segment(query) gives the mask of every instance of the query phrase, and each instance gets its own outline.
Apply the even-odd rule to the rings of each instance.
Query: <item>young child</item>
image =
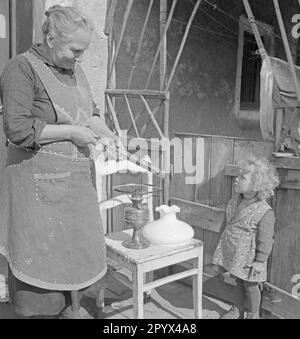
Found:
[[[228,272],[241,284],[245,294],[245,304],[248,308],[247,312],[246,319],[259,319],[259,313],[261,301],[260,283],[266,282],[267,277],[267,261],[272,249],[273,242],[275,218],[273,210],[265,200],[273,195],[275,187],[279,185],[279,180],[274,168],[266,159],[261,159],[251,158],[240,163],[240,175],[235,181],[235,189],[238,194],[233,197],[229,202],[226,209],[226,226],[221,236],[213,257],[213,264]],[[244,318],[244,311],[234,306],[223,318]]]

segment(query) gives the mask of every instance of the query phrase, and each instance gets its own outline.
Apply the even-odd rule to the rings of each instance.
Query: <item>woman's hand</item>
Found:
[[[253,271],[259,274],[263,272],[265,269],[265,264],[261,262],[254,262],[252,265],[252,267]]]
[[[80,147],[83,147],[92,144],[92,145],[96,145],[97,143],[97,139],[96,141],[97,136],[92,130],[87,127],[83,126],[71,126],[70,137],[71,141],[75,144]]]

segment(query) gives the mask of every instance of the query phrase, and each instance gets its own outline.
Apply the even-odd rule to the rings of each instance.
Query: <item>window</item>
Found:
[[[260,74],[262,62],[253,32],[247,18],[241,15],[240,19],[239,30],[238,53],[237,64],[236,81],[235,104],[235,115],[242,120],[252,120],[259,121],[260,97]],[[274,55],[274,36],[272,27],[266,24],[256,21],[267,53],[272,56]]]

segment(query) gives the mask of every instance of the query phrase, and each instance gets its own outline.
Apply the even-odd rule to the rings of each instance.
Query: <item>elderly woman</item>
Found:
[[[101,279],[106,272],[105,241],[98,208],[96,191],[93,184],[92,175],[91,145],[95,145],[99,137],[116,137],[100,118],[93,102],[87,80],[79,64],[85,51],[89,46],[92,37],[93,25],[85,15],[73,7],[54,6],[47,11],[43,29],[44,41],[11,60],[4,70],[1,79],[1,95],[3,106],[4,129],[8,143],[7,164],[3,188],[0,199],[0,251],[8,260],[10,271],[9,287],[12,301],[16,312],[24,316],[57,316],[64,310],[67,317],[82,318],[85,311],[76,304],[77,291],[84,290]],[[70,308],[70,295],[73,295],[73,304]]]

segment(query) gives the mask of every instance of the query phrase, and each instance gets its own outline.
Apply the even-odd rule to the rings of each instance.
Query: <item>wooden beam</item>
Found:
[[[156,62],[161,50],[161,48],[165,40],[165,37],[166,35],[172,20],[173,14],[178,0],[173,0],[172,3],[172,7],[171,7],[167,22],[165,26],[165,28],[161,37],[161,39],[156,53],[154,59],[149,75],[146,85],[146,88],[148,88],[150,81],[152,77]]]
[[[280,189],[299,190],[300,190],[300,175],[299,170],[285,169],[280,169],[278,170],[280,177],[280,184],[278,188]]]
[[[263,296],[262,301],[262,308],[274,314],[286,319],[299,319],[300,313],[300,299],[296,298],[291,294],[269,283],[265,283],[264,288],[262,295]]]
[[[164,139],[164,134],[163,134],[159,125],[155,118],[153,113],[150,108],[144,96],[140,96],[150,117],[159,134],[160,138]]]
[[[172,204],[174,204],[181,208],[181,212],[178,215],[179,219],[183,220],[192,226],[216,233],[219,233],[224,223],[225,210],[185,200],[177,198],[172,198]]]
[[[118,0],[110,0],[110,5],[108,10],[107,13],[105,25],[104,32],[107,36],[108,35],[112,32],[113,26],[113,24],[114,14],[117,6]]]
[[[154,108],[153,112],[153,116],[155,116],[160,108],[165,102],[163,99],[159,104],[159,105]],[[140,130],[141,131],[141,135],[143,135],[147,127],[150,120],[147,120],[144,124]],[[169,98],[169,93],[167,94],[168,96]],[[167,99],[165,100],[170,100],[168,99]],[[164,108],[165,110],[165,107]]]
[[[118,120],[117,115],[115,111],[114,107],[109,95],[106,95],[107,101],[111,114],[111,115],[113,118],[113,119],[115,126],[116,130],[118,133],[118,135],[121,135],[121,130]]]
[[[198,0],[194,8],[186,28],[180,47],[176,58],[166,87],[166,91],[169,91],[170,86],[176,71],[178,64],[179,61],[183,51],[192,23],[197,13],[202,0]]]
[[[256,140],[245,138],[233,137],[218,135],[212,135],[197,133],[191,133],[179,132],[175,132],[174,135],[180,138],[184,137],[189,138],[187,137],[194,138],[192,137],[199,138],[210,138],[212,137],[217,139],[221,139],[237,141],[254,142],[261,142],[261,140]],[[273,144],[273,142],[271,141],[264,141],[264,144]]]
[[[163,39],[162,46],[160,50],[160,90],[162,90],[165,88],[165,84],[167,73],[167,34],[164,35],[165,27],[166,29],[168,7],[167,0],[160,0],[160,38]]]
[[[164,91],[147,90],[143,90],[123,89],[107,89],[105,93],[108,94],[113,97],[121,97],[125,95],[129,97],[139,98],[142,96],[146,97],[145,98],[161,100],[161,99],[165,99],[168,97],[168,93],[162,92]]]
[[[267,56],[267,55],[262,39],[253,14],[250,6],[248,0],[243,0],[244,6],[246,10],[248,17],[249,22],[252,28],[256,40],[257,46],[258,44],[260,54],[263,59]]]
[[[138,43],[138,47],[136,52],[130,74],[128,80],[128,88],[132,87],[131,86],[133,75],[136,68],[137,62],[138,62],[142,46],[146,29],[150,16],[154,1],[155,0],[150,0],[149,6],[148,9],[144,23],[141,33],[140,38]]]
[[[228,176],[235,177],[239,176],[240,172],[240,167],[236,165],[225,165],[225,175]]]
[[[110,82],[114,67],[115,67],[116,60],[117,60],[121,45],[125,32],[128,20],[131,10],[134,0],[128,0],[128,1],[125,12],[124,17],[123,23],[120,36],[118,41],[116,49],[110,69],[108,75],[109,82]]]
[[[135,132],[137,137],[140,138],[138,130],[133,116],[133,112],[132,112],[128,97],[127,96],[126,94],[125,96],[125,101],[130,115],[132,122],[133,128],[134,126]]]
[[[163,40],[162,47],[160,51],[160,90],[164,90],[166,84],[167,78],[167,42],[168,42],[167,38],[167,34],[163,35],[166,27],[167,22],[168,4],[168,0],[160,0],[160,36]],[[165,138],[169,138],[169,125],[170,105],[170,101],[168,97],[163,103],[163,132]],[[170,195],[170,175],[166,175],[165,179],[164,179],[162,184],[163,188],[161,198],[161,202],[166,205],[169,205]],[[170,159],[161,154],[161,160],[170,162]],[[169,164],[162,163],[162,168],[168,168]]]
[[[273,156],[272,161],[271,161],[274,166],[279,169],[289,169],[300,170],[300,159],[296,157],[280,158]]]

